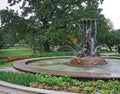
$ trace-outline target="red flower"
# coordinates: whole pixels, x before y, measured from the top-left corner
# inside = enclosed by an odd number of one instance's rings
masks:
[[[15,57],[13,58],[8,58],[7,57],[6,62],[15,61],[21,59],[19,57]]]
[[[25,55],[27,56],[22,56],[10,58],[6,58],[5,60],[6,62],[15,61],[17,60],[30,58],[30,56]]]

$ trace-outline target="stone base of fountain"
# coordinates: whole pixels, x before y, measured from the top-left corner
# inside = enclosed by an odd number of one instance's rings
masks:
[[[77,67],[82,66],[90,66],[103,65],[107,64],[107,63],[103,58],[99,57],[84,57],[78,58],[80,57],[75,57],[73,58],[72,58],[70,62],[67,64],[74,66],[79,66]]]

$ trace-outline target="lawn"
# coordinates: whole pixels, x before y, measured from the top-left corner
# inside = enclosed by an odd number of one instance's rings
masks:
[[[16,47],[18,48],[15,47],[11,47],[7,49],[1,49],[0,52],[0,58],[5,57],[13,57],[27,55],[31,55],[32,53],[32,49],[30,48],[25,47],[27,48],[24,47]]]

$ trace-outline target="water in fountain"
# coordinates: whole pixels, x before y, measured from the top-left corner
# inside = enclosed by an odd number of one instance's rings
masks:
[[[74,52],[76,55],[77,53],[77,51],[72,47],[68,45],[65,45],[60,48],[61,49],[65,50],[63,48],[65,47],[65,49],[67,48],[71,48],[69,49]]]
[[[94,40],[95,39],[91,38],[91,56],[95,56],[93,55],[97,52],[94,52],[95,46],[94,48],[95,44]]]

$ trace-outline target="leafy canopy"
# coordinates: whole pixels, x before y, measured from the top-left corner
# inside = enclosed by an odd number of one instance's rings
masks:
[[[20,19],[19,26],[16,27],[16,30],[20,25],[21,21],[23,22],[22,30],[20,31],[24,30],[28,34],[29,38],[28,37],[29,42],[33,47],[34,49],[38,43],[42,44],[41,46],[43,47],[45,51],[49,51],[50,50],[50,46],[54,47],[56,45],[63,45],[67,44],[68,45],[73,45],[73,43],[68,35],[69,36],[71,35],[80,39],[81,35],[80,36],[81,32],[79,29],[79,25],[78,21],[81,19],[86,18],[97,19],[98,23],[98,31],[106,32],[107,30],[104,16],[99,13],[102,11],[98,6],[104,1],[102,0],[8,0],[8,4],[9,2],[10,6],[13,6],[19,3],[23,3],[22,4],[20,7],[22,10],[22,12],[19,18]],[[100,36],[103,37],[105,36]],[[99,36],[98,38],[100,39]],[[101,43],[103,42],[98,42]]]

